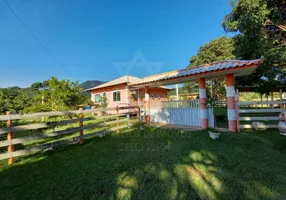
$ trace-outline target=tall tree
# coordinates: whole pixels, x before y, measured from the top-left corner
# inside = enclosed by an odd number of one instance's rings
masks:
[[[24,89],[17,87],[11,87],[7,88],[1,88],[0,91],[0,113],[5,113],[6,111],[10,111],[14,113],[18,113],[23,112],[24,108],[30,106],[31,106],[32,102],[31,99],[33,99],[37,93],[32,89],[30,88],[22,88]]]
[[[196,56],[192,56],[190,60],[190,63],[188,67],[197,66],[202,64],[211,63],[217,61],[225,60],[230,59],[235,59],[235,57],[233,53],[234,48],[233,43],[234,43],[232,38],[228,38],[224,36],[223,37],[217,38],[202,46],[200,48]]]
[[[196,56],[192,56],[190,60],[190,63],[188,67],[191,67],[200,65],[208,63],[212,63],[216,61],[235,59],[235,57],[233,53],[234,47],[234,42],[232,38],[228,38],[224,36],[221,37],[216,39],[215,39],[204,45],[200,47],[200,48]],[[216,98],[223,99],[225,98],[225,91],[224,87],[225,79],[223,78],[219,78],[211,81],[210,83],[213,84],[213,92],[216,97]],[[184,84],[183,88],[190,91],[198,91],[198,87],[196,83],[187,83],[189,84]],[[206,86],[209,88],[208,93],[210,90],[210,85]]]
[[[41,90],[39,89],[43,88],[43,83],[41,82],[36,82],[32,84],[31,87],[32,89],[37,90]]]
[[[78,82],[74,82],[69,80],[60,80],[56,77],[52,77],[52,78],[46,81],[42,84],[45,89],[42,89],[38,95],[33,99],[33,105],[25,109],[26,112],[30,112],[51,111],[58,111],[72,109],[77,109],[80,104],[88,103],[86,102],[90,99],[82,93],[82,88],[80,87]],[[44,102],[42,102],[42,97],[44,97]]]
[[[235,1],[231,1],[232,8],[232,12],[225,16],[223,26],[226,32],[232,32],[237,34],[234,37],[234,53],[237,58],[242,59],[256,59],[264,56],[265,60],[255,73],[249,76],[236,78],[236,83],[240,86],[248,86],[253,85],[257,87],[257,92],[269,94],[275,86],[276,87],[286,84],[285,73],[286,60],[285,47],[286,37],[284,28],[286,20],[285,0],[239,0]]]

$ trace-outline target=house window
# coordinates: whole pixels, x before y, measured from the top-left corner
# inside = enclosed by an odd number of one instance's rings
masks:
[[[95,103],[99,103],[100,101],[100,94],[95,94],[94,97],[94,101]]]
[[[113,101],[120,101],[121,99],[120,91],[115,91],[117,92],[113,92]]]

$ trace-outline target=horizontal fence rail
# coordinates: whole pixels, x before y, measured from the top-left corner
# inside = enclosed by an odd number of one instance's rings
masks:
[[[12,164],[15,157],[22,156],[27,154],[46,150],[52,147],[60,145],[79,142],[81,144],[83,143],[84,139],[99,135],[101,137],[107,134],[107,133],[115,131],[119,133],[121,129],[130,127],[140,122],[140,108],[136,106],[131,106],[127,107],[121,107],[101,109],[70,111],[50,112],[45,112],[22,115],[13,115],[8,113],[4,116],[0,116],[0,120],[7,120],[7,128],[0,128],[0,148],[8,147],[8,152],[0,153],[0,160],[9,159],[8,163]],[[44,123],[38,123],[16,126],[12,126],[12,120],[30,119],[43,117],[66,116],[70,116],[70,115],[78,117],[75,119],[62,120]],[[109,115],[101,116],[91,116],[84,118],[84,114],[97,112],[102,110],[107,111],[116,110],[116,114]],[[28,148],[14,151],[14,145],[22,144],[22,143],[32,142]],[[45,139],[55,137],[58,141],[37,145],[37,143],[45,142]],[[15,138],[12,137],[15,132],[24,132],[29,135]],[[79,132],[79,136],[68,138],[57,138],[63,136],[76,133]],[[128,112],[120,113],[119,110],[128,110],[131,109],[137,109],[137,112]],[[73,127],[62,127],[65,129],[53,131],[54,128],[61,127],[64,125],[70,125]],[[85,130],[90,130],[91,133],[83,134]],[[1,134],[4,139],[7,133],[7,139],[1,140]],[[130,117],[130,115],[135,115],[135,117]],[[96,122],[92,120],[102,120]],[[100,129],[92,132],[95,129]]]
[[[279,113],[285,111],[285,109],[241,109],[240,108],[239,113]]]
[[[257,129],[278,128],[279,118],[279,113],[285,111],[286,109],[286,101],[265,101],[243,102],[239,102],[238,100],[237,105],[237,111],[239,123],[239,128],[244,129],[256,128]],[[241,120],[242,121],[252,122],[252,124],[240,124]],[[265,104],[267,108],[264,107]]]
[[[238,105],[241,105],[239,106],[244,105],[263,105],[267,104],[265,105],[276,104],[280,105],[282,104],[286,104],[286,101],[257,101],[253,102],[238,102]]]
[[[261,126],[256,127],[258,128],[263,129],[266,128],[264,129],[271,128],[276,128],[279,126],[276,124],[264,124]],[[245,125],[240,125],[240,128],[245,129],[249,129],[256,128],[251,124],[243,124]]]
[[[135,106],[131,106],[127,107],[123,107],[105,108],[85,110],[69,111],[64,111],[46,112],[34,113],[30,114],[16,115],[8,115],[10,116],[4,115],[0,116],[0,121],[12,120],[21,119],[37,118],[42,117],[51,117],[56,116],[73,115],[77,115],[81,113],[85,114],[89,113],[93,113],[103,111],[123,110],[132,109],[136,109],[139,107]]]
[[[269,121],[274,120],[279,120],[279,116],[270,116],[268,117],[239,117],[239,120],[242,121],[252,121],[256,120],[261,121],[266,121],[271,120]]]

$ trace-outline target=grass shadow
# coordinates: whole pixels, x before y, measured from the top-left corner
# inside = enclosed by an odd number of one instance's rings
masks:
[[[224,133],[219,140],[214,141],[209,138],[207,131],[200,131],[192,132],[154,128],[147,128],[144,132],[135,128],[129,131],[125,130],[119,134],[113,133],[103,138],[96,137],[85,141],[83,145],[75,144],[62,147],[50,152],[27,156],[20,159],[12,166],[7,166],[6,161],[0,162],[0,183],[1,198],[8,199],[263,199],[282,199],[286,197],[285,185],[286,177],[285,168],[286,150],[274,148],[278,141],[280,145],[286,144],[286,139],[273,132],[231,133]]]

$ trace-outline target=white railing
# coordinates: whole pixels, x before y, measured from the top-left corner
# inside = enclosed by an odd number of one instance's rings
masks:
[[[184,100],[168,101],[162,101],[162,108],[198,108],[200,107],[200,103],[199,99],[195,100]]]
[[[259,101],[257,102],[237,102],[237,106],[238,120],[239,124],[238,125],[239,130],[241,127],[242,129],[249,128],[256,128],[253,126],[253,122],[260,122],[255,125],[259,124],[257,128],[276,128],[278,127],[279,117],[279,113],[285,111],[286,109],[286,101]],[[251,124],[241,124],[239,123],[243,121],[251,122]]]

